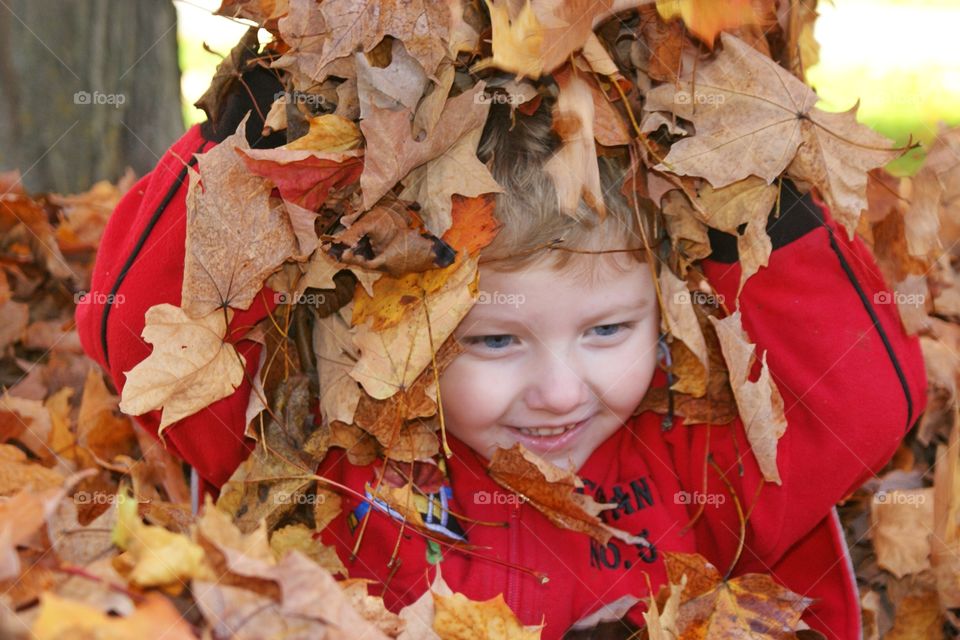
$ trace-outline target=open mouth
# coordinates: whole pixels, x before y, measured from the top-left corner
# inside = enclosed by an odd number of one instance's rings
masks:
[[[568,425],[559,427],[547,428],[518,428],[517,430],[526,435],[536,437],[541,437],[559,435],[568,431],[578,426],[581,423],[575,423]]]
[[[547,453],[555,449],[562,448],[579,435],[591,418],[588,418],[576,423],[557,427],[512,428],[516,438],[529,449],[542,453]]]

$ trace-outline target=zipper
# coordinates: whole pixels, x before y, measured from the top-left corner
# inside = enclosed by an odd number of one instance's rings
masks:
[[[520,572],[512,567],[519,564],[519,530],[521,503],[514,503],[510,508],[508,547],[508,561],[512,566],[507,568],[507,584],[506,603],[518,618],[523,619],[520,609],[520,599],[519,584]]]

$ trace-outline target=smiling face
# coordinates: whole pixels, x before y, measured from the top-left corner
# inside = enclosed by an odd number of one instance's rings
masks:
[[[440,379],[446,429],[488,460],[498,447],[509,448],[517,442],[559,466],[577,471],[592,453],[629,418],[646,393],[655,369],[659,316],[649,265],[620,258],[619,269],[611,264],[614,255],[581,254],[563,271],[541,263],[513,273],[480,267],[480,298],[453,334],[465,349],[444,371]],[[595,279],[573,276],[568,269],[596,268]]]

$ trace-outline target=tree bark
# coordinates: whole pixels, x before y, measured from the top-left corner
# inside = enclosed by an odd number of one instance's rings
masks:
[[[0,5],[0,170],[20,169],[27,190],[68,193],[85,190],[99,179],[117,180],[129,165],[140,176],[151,169],[165,150],[184,130],[181,107],[176,12],[170,0],[7,0]]]

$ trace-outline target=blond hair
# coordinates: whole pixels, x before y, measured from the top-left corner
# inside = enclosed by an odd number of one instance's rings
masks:
[[[601,185],[607,212],[604,221],[581,199],[573,217],[562,212],[552,178],[543,168],[559,147],[559,139],[552,130],[551,110],[544,101],[533,115],[527,116],[516,110],[511,116],[509,105],[492,103],[477,152],[479,159],[487,164],[493,176],[503,189],[495,198],[495,214],[502,227],[493,242],[481,251],[480,263],[505,271],[519,270],[549,256],[555,269],[565,269],[578,252],[630,250],[617,256],[626,255],[639,262],[646,262],[642,230],[637,214],[619,191],[628,171],[627,161],[604,156],[599,158]],[[560,249],[547,248],[558,239]]]

